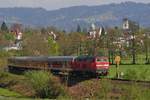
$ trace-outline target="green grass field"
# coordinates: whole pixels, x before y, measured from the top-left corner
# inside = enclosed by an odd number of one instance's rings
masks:
[[[0,94],[1,96],[10,97],[22,97],[22,95],[18,93],[8,90],[9,89],[0,88]]]
[[[127,76],[127,74],[129,79],[130,79],[134,78],[133,79],[137,80],[141,80],[150,81],[150,65],[120,65],[119,68],[119,73],[120,73],[124,74],[121,76]],[[116,69],[115,65],[111,65],[111,68],[110,68],[108,77],[110,78],[114,78],[116,75]]]

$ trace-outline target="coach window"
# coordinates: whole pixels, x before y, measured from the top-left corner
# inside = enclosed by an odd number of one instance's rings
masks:
[[[79,60],[76,58],[75,57],[74,62],[77,62]]]
[[[82,59],[81,58],[77,58],[77,61],[82,61]]]

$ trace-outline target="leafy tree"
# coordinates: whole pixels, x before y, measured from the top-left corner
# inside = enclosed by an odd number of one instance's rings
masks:
[[[11,26],[11,31],[15,33],[15,34],[21,32],[22,28],[22,25],[18,23],[16,23]]]
[[[8,32],[9,31],[7,26],[5,22],[3,22],[1,26],[1,30],[4,32]]]
[[[78,23],[77,28],[77,32],[81,32],[81,27]]]
[[[4,38],[5,40],[14,41],[15,39],[14,35],[10,33],[6,33],[4,36]]]
[[[42,28],[41,31],[42,34],[45,34],[47,32],[45,28]]]
[[[32,33],[32,34],[30,37],[29,35],[25,33],[23,37],[23,51],[25,54],[26,55],[34,56],[32,55],[36,56],[43,55],[48,55],[49,53],[49,49],[48,42],[45,40],[44,39],[43,35],[42,35],[39,33]]]
[[[58,52],[59,48],[59,47],[56,41],[53,40],[52,37],[49,36],[48,38],[49,52],[50,55],[59,55],[59,50]]]
[[[83,28],[83,33],[88,33],[88,32],[86,27]]]

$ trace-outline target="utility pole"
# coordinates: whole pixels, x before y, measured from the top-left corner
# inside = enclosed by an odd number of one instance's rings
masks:
[[[132,37],[133,35],[132,42],[132,55],[133,59],[132,64],[136,64],[135,53],[135,35],[133,31],[132,33]]]
[[[82,48],[81,43],[80,41],[79,51],[80,50],[79,52],[81,52],[78,54],[82,55]]]
[[[138,32],[139,32],[139,24],[133,21],[130,21],[131,30],[132,34],[131,32],[132,36],[132,55],[133,59],[132,64],[136,64],[136,58],[135,45],[135,33]]]
[[[145,33],[145,53],[146,59],[145,57],[146,62],[144,63],[148,64],[149,62],[149,56],[148,58],[149,53],[147,52],[149,52],[148,41],[148,33]]]

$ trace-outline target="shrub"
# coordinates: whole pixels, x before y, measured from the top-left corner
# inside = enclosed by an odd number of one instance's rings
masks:
[[[149,94],[150,90],[149,89],[139,85],[135,83],[133,83],[129,85],[125,85],[123,88],[124,91],[122,95],[121,94],[121,99],[124,100],[148,100],[150,96]]]
[[[30,72],[26,72],[25,75],[27,77],[28,77],[30,82],[34,89],[36,93],[36,96],[42,98],[51,98],[53,99],[59,97],[60,95],[65,96],[65,92],[64,88],[63,88],[52,74],[46,71],[28,71]]]
[[[101,88],[100,89],[95,95],[96,99],[104,100],[102,99],[106,100],[109,99],[109,93],[111,92],[112,86],[111,82],[109,80],[103,79],[102,79],[100,83],[101,84]]]
[[[146,70],[142,70],[139,75],[140,80],[150,80],[149,73],[149,69],[144,69]]]
[[[8,57],[17,56],[21,56],[23,54],[22,51],[7,51],[9,52],[2,50],[0,50],[0,70],[8,69],[7,68],[7,59]]]
[[[5,40],[9,40],[10,42],[10,40],[14,41],[15,39],[13,35],[14,34],[9,33],[5,33],[7,34],[4,34],[4,38]]]
[[[7,77],[10,75],[6,72],[0,71],[0,78]]]

